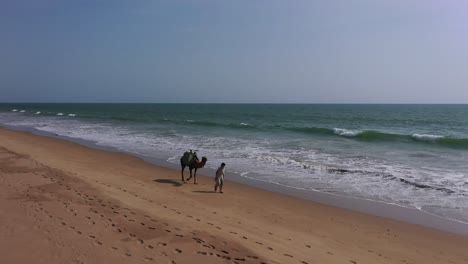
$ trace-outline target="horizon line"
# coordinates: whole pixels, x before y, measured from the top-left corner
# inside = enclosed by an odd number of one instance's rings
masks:
[[[393,102],[383,103],[373,103],[371,102],[367,103],[363,103],[341,102],[343,103],[331,102],[320,103],[312,102],[224,102],[220,103],[204,102],[0,102],[0,104],[211,104],[215,105],[226,104],[248,104],[252,105],[254,104],[271,105],[275,104],[276,105],[468,105],[468,102],[464,103],[397,103]]]

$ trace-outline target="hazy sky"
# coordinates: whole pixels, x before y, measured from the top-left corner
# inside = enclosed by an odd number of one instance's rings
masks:
[[[468,103],[468,0],[286,0],[281,1],[225,0],[201,1],[99,0],[41,0],[2,0],[0,4],[0,101],[5,102],[243,102],[326,103]]]

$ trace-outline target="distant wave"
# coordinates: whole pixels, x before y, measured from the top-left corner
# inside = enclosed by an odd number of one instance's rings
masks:
[[[36,115],[41,114],[41,113],[42,112],[38,111],[35,113]]]
[[[355,131],[343,129],[338,128],[334,128],[333,130],[335,134],[336,134],[340,136],[349,137],[355,137],[359,135],[361,133]]]
[[[68,116],[73,117],[77,116],[75,115],[77,114],[68,114]]]
[[[58,113],[55,115],[59,116],[63,116],[63,113]]]
[[[435,135],[423,134],[414,134],[412,135],[413,139],[421,141],[428,141],[433,142],[445,138],[442,136]]]
[[[218,127],[233,128],[242,129],[251,128],[255,128],[255,126],[248,123],[242,122],[238,124],[232,124],[234,123],[226,124],[208,121],[202,121],[190,120],[186,120],[186,122],[190,123],[190,125],[202,126],[209,127]]]
[[[113,116],[110,118],[114,120],[125,121],[129,121],[133,122],[144,121],[138,118],[135,118],[123,116]]]
[[[326,135],[335,135],[348,138],[353,138],[357,140],[370,142],[375,141],[388,141],[405,142],[409,143],[414,142],[426,143],[455,148],[468,148],[468,138],[459,138],[439,135],[419,134],[406,135],[402,134],[389,133],[372,130],[364,130],[362,131],[337,128],[332,129],[316,127],[306,127],[304,128],[289,128],[291,131],[309,134]]]

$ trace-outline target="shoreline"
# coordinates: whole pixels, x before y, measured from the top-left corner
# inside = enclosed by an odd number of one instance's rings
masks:
[[[334,263],[468,263],[468,237],[445,232],[434,229],[343,209],[233,182],[225,183],[225,194],[213,193],[213,178],[200,174],[199,185],[180,183],[179,171],[150,164],[139,158],[125,153],[94,149],[69,141],[1,128],[0,133],[0,213],[5,224],[0,230],[0,254],[8,261],[16,263],[110,263]],[[33,252],[25,256],[24,250]]]
[[[309,201],[375,216],[387,218],[408,223],[436,229],[443,231],[461,235],[468,236],[468,224],[455,220],[432,214],[416,208],[409,208],[394,204],[371,200],[311,190],[304,190],[270,182],[266,182],[248,178],[228,171],[225,180],[227,182],[234,182],[247,185],[256,188],[302,199]],[[63,136],[29,127],[18,127],[1,124],[0,128],[26,132],[36,135],[73,142],[86,147],[99,150],[122,153],[139,158],[150,164],[157,166],[179,171],[179,166],[164,159],[160,159],[146,156],[126,151],[110,146],[98,145],[96,142],[82,139]],[[199,176],[211,178],[214,174],[215,170],[208,168],[204,168],[199,171]],[[187,176],[189,171],[186,171]]]

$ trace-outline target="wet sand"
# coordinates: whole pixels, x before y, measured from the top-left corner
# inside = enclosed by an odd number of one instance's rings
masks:
[[[3,263],[269,263],[468,263],[468,237],[321,204],[232,182],[225,182],[225,194],[213,193],[213,178],[199,176],[199,185],[181,183],[179,171],[152,165],[130,155],[88,148],[72,142],[0,128],[0,255]]]

